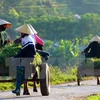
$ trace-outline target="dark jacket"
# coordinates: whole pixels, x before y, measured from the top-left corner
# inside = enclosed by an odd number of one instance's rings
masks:
[[[34,45],[29,45],[23,49],[21,49],[19,53],[15,56],[13,57],[20,57],[27,58],[31,58],[32,57],[33,59],[35,54],[36,56],[36,53]]]
[[[23,42],[22,45],[22,49],[20,51],[15,57],[18,57],[29,58],[33,57],[33,59],[35,54],[36,56],[36,51],[34,43],[32,40],[33,39],[29,36],[26,36],[22,39],[25,39],[21,42]],[[23,43],[24,43],[24,44],[23,45]]]
[[[95,41],[93,42],[91,42],[88,47],[84,50],[86,58],[87,57],[93,57],[100,58],[100,43],[99,43]]]

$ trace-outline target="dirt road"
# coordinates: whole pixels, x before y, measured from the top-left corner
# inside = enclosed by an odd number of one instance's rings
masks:
[[[91,94],[93,94],[100,93],[100,86],[96,84],[96,80],[95,79],[93,80],[83,81],[81,82],[81,86],[77,86],[77,83],[75,82],[65,84],[59,85],[55,85],[51,86],[51,92],[49,96],[42,96],[40,92],[40,88],[38,88],[38,92],[37,93],[33,93],[32,90],[33,89],[30,89],[31,95],[29,96],[22,95],[23,90],[21,90],[21,95],[16,97],[16,95],[12,94],[11,91],[1,92],[0,93],[0,100],[74,100],[76,97],[87,96]],[[78,99],[76,100],[80,100],[82,99]]]

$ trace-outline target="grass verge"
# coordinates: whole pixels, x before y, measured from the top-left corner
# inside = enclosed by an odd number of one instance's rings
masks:
[[[53,84],[59,84],[69,82],[76,81],[77,77],[76,76],[77,68],[76,67],[72,68],[67,68],[63,70],[62,71],[59,67],[55,67],[51,66],[49,67],[50,69],[50,83]],[[7,90],[11,90],[15,88],[15,83],[0,83],[0,90],[2,91]],[[28,84],[30,88],[31,87],[33,86],[33,82],[29,82]],[[23,85],[22,86],[23,88]]]
[[[88,96],[86,100],[100,100],[100,94],[93,94],[89,96]]]

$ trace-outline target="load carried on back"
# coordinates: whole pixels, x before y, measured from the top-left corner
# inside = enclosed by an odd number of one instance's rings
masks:
[[[82,55],[84,53],[86,58],[100,58],[100,37],[96,35],[90,40],[90,44],[86,47],[84,51],[82,51]]]
[[[80,85],[80,81],[82,77],[89,76],[96,76],[97,78],[97,84],[99,84],[99,80],[98,76],[100,76],[100,37],[96,35],[90,40],[90,43],[84,50],[83,52],[82,50],[82,54],[85,54],[85,59],[82,60],[79,65],[77,73],[77,79],[78,85]]]

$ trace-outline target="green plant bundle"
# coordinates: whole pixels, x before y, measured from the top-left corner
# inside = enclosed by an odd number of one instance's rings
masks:
[[[5,59],[9,57],[11,57],[17,54],[18,52],[21,48],[21,46],[19,45],[13,44],[9,44],[11,45],[7,45],[1,48],[0,51],[0,65],[4,65],[5,63]]]
[[[0,49],[0,66],[5,66],[5,59],[9,57],[12,57],[17,54],[20,49],[21,49],[21,45],[11,44],[9,45],[7,45]],[[33,62],[34,65],[38,65],[42,63],[40,55],[39,55],[37,52]]]
[[[33,61],[33,63],[36,67],[36,65],[40,65],[42,62],[41,56],[37,53],[36,54],[36,55]]]
[[[100,69],[100,59],[94,58],[89,58],[85,60],[80,64],[85,68],[89,68]]]

